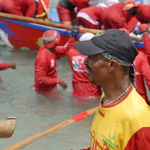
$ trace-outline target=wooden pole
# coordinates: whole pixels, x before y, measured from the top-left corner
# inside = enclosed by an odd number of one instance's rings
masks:
[[[16,150],[25,146],[38,139],[39,138],[43,137],[44,136],[60,129],[76,121],[78,121],[85,118],[86,117],[93,114],[94,113],[95,113],[98,108],[99,107],[94,107],[94,108],[87,110],[84,112],[82,112],[75,116],[57,125],[50,129],[35,135],[28,138],[20,142],[5,149],[6,150]]]
[[[11,19],[21,21],[32,23],[42,24],[43,25],[55,27],[59,28],[70,29],[71,27],[72,26],[68,26],[60,23],[56,23],[51,21],[46,21],[42,19],[38,19],[30,17],[27,17],[15,15],[11,14],[5,13],[0,12],[0,17],[3,18]]]
[[[42,19],[38,19],[29,17],[20,16],[11,14],[5,13],[0,12],[0,17],[3,18],[11,19],[21,21],[32,23],[42,24],[43,25],[50,26],[58,28],[61,28],[70,30],[72,27],[72,26],[65,25],[61,23],[58,23],[50,21],[46,21]],[[79,27],[79,33],[83,33],[88,32],[95,34],[99,33],[101,30],[97,29],[83,28],[80,29]],[[135,36],[130,36],[132,40],[139,42],[143,41],[141,40],[143,39]]]

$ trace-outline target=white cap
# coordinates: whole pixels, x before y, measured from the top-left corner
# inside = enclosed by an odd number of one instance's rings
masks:
[[[95,36],[94,34],[90,33],[84,33],[79,39],[79,41],[84,41],[89,40]]]
[[[106,3],[107,6],[109,7],[117,3],[119,3],[119,0],[107,0]]]
[[[102,3],[109,7],[113,5],[114,4],[119,3],[119,0],[90,0],[89,3],[89,5],[99,5],[97,4]]]
[[[108,6],[107,5],[103,3],[99,3],[99,4],[95,6],[102,7],[108,8]]]

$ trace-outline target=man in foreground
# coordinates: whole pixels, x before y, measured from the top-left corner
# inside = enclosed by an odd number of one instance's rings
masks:
[[[93,120],[90,133],[91,137],[91,142],[89,150],[142,150],[140,149],[148,150],[150,146],[150,109],[143,98],[139,95],[132,84],[133,78],[133,71],[131,75],[132,65],[134,60],[138,53],[131,40],[128,34],[124,32],[117,29],[110,29],[101,32],[90,40],[77,42],[75,44],[78,51],[82,54],[88,56],[85,60],[85,64],[87,69],[87,73],[90,81],[95,84],[101,86],[103,90],[103,96],[101,97],[100,104]]]

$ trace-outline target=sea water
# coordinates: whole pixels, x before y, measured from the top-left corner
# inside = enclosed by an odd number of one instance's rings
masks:
[[[19,49],[6,47],[7,46],[0,46],[0,58],[2,62],[16,62],[16,70],[9,68],[0,72],[1,81],[0,84],[0,120],[5,120],[7,116],[13,116],[17,118],[17,124],[14,132],[11,138],[4,139],[0,139],[0,150],[3,150],[19,142],[37,134],[50,129],[76,115],[82,112],[92,108],[98,106],[99,100],[95,99],[87,100],[89,99],[80,99],[75,97],[71,95],[72,89],[71,81],[72,77],[72,73],[68,61],[67,57],[57,60],[57,67],[58,77],[63,79],[67,84],[68,88],[64,90],[58,84],[59,95],[47,96],[42,95],[32,90],[31,86],[34,82],[34,61],[38,51],[27,51]],[[63,128],[49,134],[21,148],[24,150],[69,150],[71,149],[76,150],[80,150],[81,148],[85,148],[89,146],[89,132],[92,119],[93,115],[86,118],[68,125]]]

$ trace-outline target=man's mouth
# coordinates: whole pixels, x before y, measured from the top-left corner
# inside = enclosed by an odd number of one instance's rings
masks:
[[[91,67],[86,66],[87,74],[88,75],[93,71],[89,68]]]

